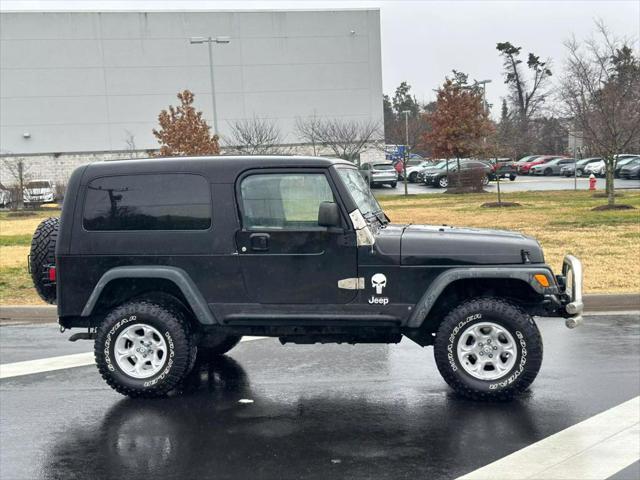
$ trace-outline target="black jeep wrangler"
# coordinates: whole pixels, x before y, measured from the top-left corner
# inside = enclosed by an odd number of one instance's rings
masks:
[[[103,162],[77,168],[70,179],[60,221],[49,218],[39,226],[32,244],[31,272],[42,297],[57,305],[61,329],[84,328],[70,338],[95,339],[95,358],[100,373],[111,387],[128,396],[159,397],[174,389],[193,367],[197,355],[213,357],[231,350],[244,335],[278,337],[282,343],[399,343],[404,335],[422,346],[434,345],[436,364],[447,383],[461,394],[477,399],[508,398],[528,388],[539,371],[543,352],[541,336],[532,317],[538,315],[564,317],[569,328],[580,324],[583,305],[581,263],[568,255],[558,276],[545,262],[539,242],[517,233],[441,226],[391,224],[355,166],[343,160],[297,157],[200,157]]]

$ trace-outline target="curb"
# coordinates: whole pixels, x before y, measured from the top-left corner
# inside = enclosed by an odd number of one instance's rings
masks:
[[[586,314],[602,312],[613,313],[619,312],[623,313],[636,312],[640,311],[640,294],[593,294],[583,296]],[[5,323],[48,323],[57,322],[57,307],[54,305],[5,305],[0,307],[0,324]]]

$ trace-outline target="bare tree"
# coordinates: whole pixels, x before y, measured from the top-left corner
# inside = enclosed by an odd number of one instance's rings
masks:
[[[295,121],[295,131],[298,137],[304,140],[312,145],[313,153],[314,157],[318,155],[319,132],[321,124],[321,120],[315,113],[307,118],[297,117]]]
[[[530,120],[539,113],[549,94],[547,87],[549,78],[552,74],[550,68],[550,60],[541,61],[539,56],[529,53],[526,62],[526,66],[529,71],[529,76],[522,66],[523,61],[519,58],[522,48],[514,46],[509,42],[500,42],[496,47],[503,59],[505,83],[509,88],[508,101],[511,107],[512,114],[509,119],[518,134],[511,138],[517,156],[531,151],[532,136]]]
[[[380,128],[377,122],[371,121],[366,121],[348,120],[337,118],[325,119],[299,120],[301,125],[297,130],[299,135],[310,143],[312,137],[303,135],[302,131],[312,132],[314,142],[317,141],[324,146],[331,150],[335,156],[355,163],[359,163],[359,155],[371,141],[377,140],[380,133]]]
[[[135,137],[133,133],[125,128],[125,134],[124,141],[126,146],[126,150],[130,152],[130,157],[134,159],[136,148]]]
[[[231,134],[229,138],[225,139],[227,146],[231,149],[243,154],[256,155],[266,155],[285,154],[289,153],[288,148],[284,147],[284,138],[277,124],[274,120],[254,116],[253,118],[237,120],[229,123]]]
[[[13,197],[12,202],[12,209],[24,209],[24,193],[27,184],[31,178],[30,167],[21,157],[13,158],[3,158],[2,161],[5,168],[13,179],[15,183],[11,191]]]
[[[566,71],[561,83],[560,95],[566,116],[571,119],[575,130],[581,131],[585,145],[604,159],[606,166],[606,182],[609,207],[615,206],[614,175],[617,155],[638,142],[640,134],[640,61],[627,44],[613,37],[603,22],[597,21],[596,28],[599,39],[592,38],[581,44],[574,38],[564,43],[568,51]]]

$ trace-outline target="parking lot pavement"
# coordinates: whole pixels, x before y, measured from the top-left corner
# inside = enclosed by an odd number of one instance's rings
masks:
[[[574,178],[554,177],[518,176],[515,181],[501,180],[500,184],[502,192],[533,191],[564,190],[570,190],[574,189]],[[429,194],[442,193],[444,189],[422,185],[412,184],[408,184],[408,190],[409,194]],[[387,186],[379,187],[373,189],[374,195],[378,196],[383,195],[404,195],[404,185],[400,181],[395,189]],[[615,187],[622,189],[640,189],[640,180],[631,180],[615,179]],[[577,188],[580,190],[588,190],[589,182],[588,178],[577,178]],[[605,179],[597,178],[597,189],[601,191],[605,190]],[[492,181],[484,190],[491,192],[497,192],[496,182]]]
[[[476,403],[455,396],[439,376],[430,348],[423,349],[404,338],[400,345],[346,345],[280,346],[276,338],[243,343],[215,364],[200,365],[184,385],[182,393],[163,400],[128,400],[109,389],[92,365],[0,380],[0,471],[6,479],[113,478],[378,478],[482,478],[482,468],[498,460],[491,468],[537,468],[536,457],[544,450],[546,460],[566,451],[597,453],[590,461],[599,474],[579,478],[637,479],[639,448],[628,428],[588,448],[594,436],[626,426],[617,422],[629,422],[640,393],[640,323],[638,315],[588,316],[583,326],[570,332],[559,319],[538,319],[545,343],[545,360],[535,384],[525,396],[507,403]],[[25,360],[24,349],[34,358],[78,353],[78,344],[88,353],[92,345],[67,343],[54,324],[1,326],[0,364]],[[580,468],[582,456],[578,453],[552,466],[560,477],[563,465]]]

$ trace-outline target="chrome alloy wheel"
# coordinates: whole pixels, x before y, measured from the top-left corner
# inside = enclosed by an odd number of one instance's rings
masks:
[[[494,322],[482,322],[473,325],[464,330],[459,339],[457,346],[457,357],[460,364],[465,371],[475,378],[482,380],[494,380],[503,376],[511,370],[515,363],[517,355],[517,347],[514,338],[508,330]]]
[[[168,349],[166,341],[157,329],[149,325],[143,324],[134,324],[124,329],[116,338],[114,348],[114,354],[117,365],[125,374],[133,378],[140,379],[149,378],[160,372],[166,363],[168,356]]]

